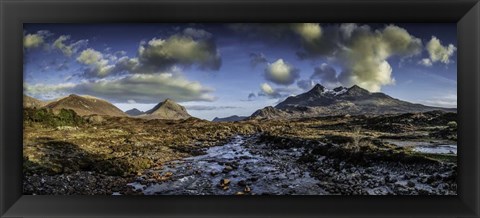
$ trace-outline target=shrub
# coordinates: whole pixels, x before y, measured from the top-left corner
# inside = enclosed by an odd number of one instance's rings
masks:
[[[41,123],[45,125],[53,127],[64,126],[77,126],[83,124],[84,120],[80,116],[76,114],[76,112],[70,109],[61,109],[56,116],[51,109],[45,108],[38,109],[26,108],[24,111],[24,121],[30,122]]]
[[[451,121],[447,123],[447,126],[451,129],[457,129],[457,122],[455,121]]]

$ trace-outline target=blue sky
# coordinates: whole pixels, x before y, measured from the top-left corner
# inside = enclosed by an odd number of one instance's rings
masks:
[[[50,100],[70,94],[91,95],[108,100],[123,110],[135,108],[147,110],[168,97],[185,106],[191,115],[206,119],[235,115],[249,115],[258,109],[275,104],[287,97],[305,92],[318,82],[330,89],[341,85],[348,87],[356,84],[373,92],[383,92],[400,99],[432,106],[456,107],[457,79],[456,25],[452,23],[436,24],[330,24],[308,23],[284,24],[190,24],[24,24],[24,94],[44,100]]]

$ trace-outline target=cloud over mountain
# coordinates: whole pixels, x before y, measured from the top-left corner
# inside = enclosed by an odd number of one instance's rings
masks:
[[[32,85],[24,84],[24,89],[26,94],[34,96],[38,96],[59,97],[66,94],[73,93],[78,93],[84,95],[92,95],[107,99],[113,102],[118,103],[127,102],[132,100],[138,103],[157,103],[162,100],[168,98],[172,98],[179,102],[190,101],[212,101],[216,98],[211,94],[214,90],[211,88],[202,86],[200,83],[188,80],[180,74],[172,73],[158,73],[154,74],[133,74],[114,79],[101,79],[93,81],[86,80],[77,84],[70,83],[54,85],[40,84]]]
[[[394,84],[394,79],[392,75],[392,69],[388,61],[391,56],[407,57],[412,56],[420,53],[422,48],[421,40],[409,34],[405,29],[392,25],[388,25],[382,30],[373,31],[366,27],[357,27],[353,29],[350,36],[344,44],[345,47],[340,50],[338,55],[342,57],[341,62],[343,69],[339,76],[341,83],[346,86],[350,86],[356,84],[371,91],[380,91],[382,86],[392,84]]]
[[[277,99],[284,98],[291,95],[296,92],[299,91],[298,88],[290,87],[272,87],[270,84],[266,83],[262,83],[260,86],[260,91],[258,94],[258,96],[262,96],[267,97],[271,99]]]
[[[297,35],[302,47],[297,53],[301,59],[306,59],[317,60],[321,58],[333,61],[341,67],[338,77],[339,82],[346,86],[357,84],[371,91],[380,91],[382,86],[394,84],[395,81],[392,75],[392,68],[388,60],[392,57],[407,58],[418,54],[422,51],[423,47],[421,40],[410,34],[406,29],[393,25],[387,25],[383,28],[373,29],[369,25],[345,24],[328,25],[322,26],[317,23],[299,23],[280,26],[276,25],[267,25],[267,29],[261,30],[258,25],[239,25],[235,26],[235,31],[258,31],[258,34],[267,34],[288,35],[289,31],[292,35]],[[280,84],[293,84],[291,77],[280,82],[267,76],[267,80]],[[442,56],[445,52],[439,51],[437,56]]]
[[[385,26],[383,29],[373,30],[367,25],[359,26],[355,24],[342,24],[342,25],[325,28],[324,33],[318,40],[303,44],[304,50],[298,54],[301,58],[314,59],[320,56],[333,59],[342,68],[335,79],[331,70],[326,72],[318,67],[314,75],[322,75],[323,79],[328,81],[337,80],[345,86],[350,86],[356,84],[371,91],[380,91],[382,86],[387,85],[394,84],[394,79],[392,75],[392,68],[387,60],[392,56],[405,57],[409,57],[420,53],[422,49],[422,45],[421,40],[411,35],[404,29],[394,25]]]

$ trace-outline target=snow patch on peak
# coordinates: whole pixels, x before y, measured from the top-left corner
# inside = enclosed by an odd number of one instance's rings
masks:
[[[337,87],[333,89],[327,89],[325,88],[326,89],[322,92],[325,94],[329,94],[335,96],[337,96],[343,94],[348,91],[348,88],[340,86],[341,87]]]

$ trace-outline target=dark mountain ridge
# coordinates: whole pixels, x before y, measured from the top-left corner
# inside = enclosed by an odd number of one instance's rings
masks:
[[[297,118],[321,116],[350,115],[368,114],[372,115],[405,113],[414,112],[424,112],[438,110],[453,112],[457,109],[434,107],[422,105],[396,99],[381,92],[373,93],[356,85],[349,88],[343,87],[338,87],[332,90],[326,89],[323,85],[317,84],[310,91],[294,96],[288,97],[274,107],[268,107],[258,110],[251,115],[249,119],[269,119],[278,118],[282,119]]]
[[[211,121],[213,122],[228,122],[241,121],[246,119],[249,117],[244,116],[232,115],[234,116],[224,117],[222,118],[216,117]]]
[[[145,114],[145,112],[141,111],[136,108],[135,108],[125,111],[125,113],[131,116],[137,116]]]

